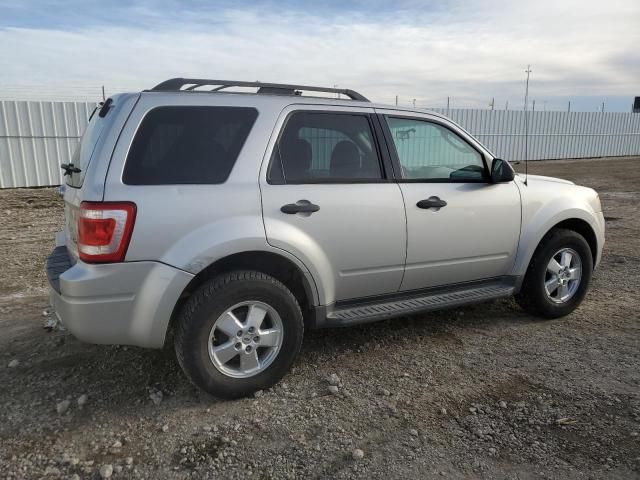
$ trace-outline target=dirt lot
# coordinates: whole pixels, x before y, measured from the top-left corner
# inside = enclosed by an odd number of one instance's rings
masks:
[[[170,349],[159,351],[82,344],[64,331],[49,332],[42,328],[47,301],[43,263],[62,218],[61,203],[53,189],[0,191],[0,266],[0,478],[98,478],[112,468],[114,478],[475,478],[526,479],[640,478],[640,178],[640,158],[626,159],[538,162],[530,165],[530,172],[562,177],[596,188],[603,201],[608,228],[604,258],[584,305],[567,318],[543,322],[524,314],[511,299],[456,310],[345,329],[308,332],[296,368],[278,386],[253,398],[226,403],[200,394],[183,378]],[[327,377],[334,373],[340,378],[339,395],[329,394]],[[354,449],[362,450],[364,458],[353,458]]]

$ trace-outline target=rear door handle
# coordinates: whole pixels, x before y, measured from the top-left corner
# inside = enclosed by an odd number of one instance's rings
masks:
[[[298,202],[290,204],[283,205],[280,210],[286,214],[308,213],[310,214],[319,211],[320,207],[312,203],[307,200],[299,200]]]
[[[439,209],[446,206],[447,202],[443,200],[436,196],[432,196],[427,199],[421,200],[417,202],[417,206],[422,209],[431,209],[429,208]]]

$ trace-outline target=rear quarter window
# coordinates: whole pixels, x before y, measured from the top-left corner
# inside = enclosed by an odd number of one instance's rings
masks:
[[[135,136],[126,161],[123,176],[123,183],[131,185],[202,184],[218,184],[226,181],[258,115],[255,108],[235,107],[167,106],[154,108],[146,114]]]

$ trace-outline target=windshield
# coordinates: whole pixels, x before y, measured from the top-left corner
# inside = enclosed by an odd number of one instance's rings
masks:
[[[104,118],[100,116],[95,109],[90,117],[89,122],[80,141],[75,150],[70,162],[76,167],[80,169],[80,172],[69,175],[66,181],[67,185],[77,188],[81,186],[83,181],[94,150],[103,130],[105,123]]]

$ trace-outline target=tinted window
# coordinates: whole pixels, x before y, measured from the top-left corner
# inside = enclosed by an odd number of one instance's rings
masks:
[[[432,122],[410,119],[388,117],[387,120],[400,162],[403,178],[410,179],[468,181],[482,181],[485,177],[485,169],[482,155],[451,130]]]
[[[135,137],[125,165],[123,180],[125,184],[140,185],[183,184],[215,184],[224,182],[228,177],[255,120],[258,112],[251,108],[225,107],[205,107],[169,106],[152,109],[144,118]]]
[[[105,126],[105,119],[99,116],[95,109],[90,117],[89,122],[78,145],[75,150],[70,163],[82,170],[78,173],[74,173],[67,177],[67,184],[74,187],[81,187],[92,155]]]
[[[363,181],[382,178],[380,164],[368,116],[355,114],[342,114],[306,112],[298,112],[290,116],[274,150],[269,175],[269,180],[284,181],[292,183],[346,181]]]

